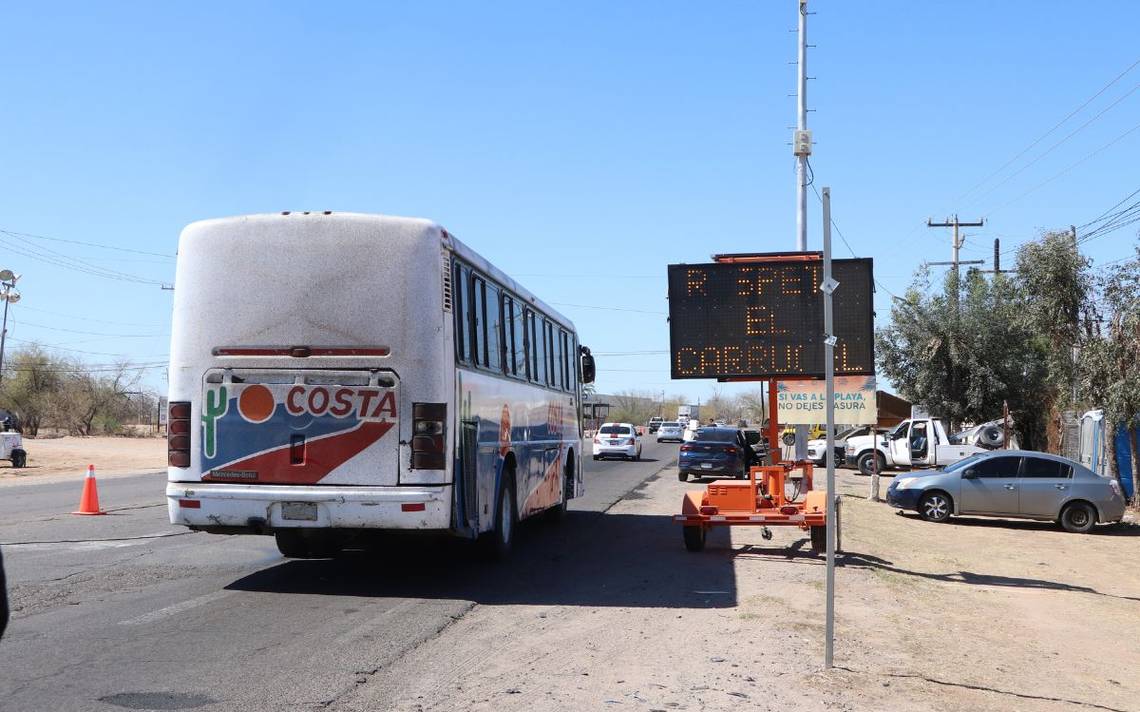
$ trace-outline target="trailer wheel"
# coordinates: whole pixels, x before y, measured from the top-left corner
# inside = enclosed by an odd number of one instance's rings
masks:
[[[13,468],[24,468],[26,465],[26,452],[21,449],[14,449],[11,453],[11,461]]]
[[[886,462],[885,458],[881,453],[869,451],[860,455],[857,461],[857,466],[861,474],[865,476],[872,476],[874,473],[874,461],[876,457],[878,461],[878,470],[881,474],[886,468]]]
[[[826,525],[821,526],[811,526],[809,532],[812,551],[816,553],[822,553],[826,551],[826,545],[827,541],[826,532]]]
[[[685,547],[689,552],[702,552],[705,546],[706,534],[706,529],[702,526],[685,526],[682,528]]]

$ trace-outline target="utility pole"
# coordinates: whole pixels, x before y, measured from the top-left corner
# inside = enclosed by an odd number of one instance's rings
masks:
[[[797,159],[797,251],[803,252],[807,250],[807,194],[809,165],[808,161],[812,150],[812,134],[807,128],[807,108],[806,87],[808,78],[806,73],[808,0],[797,0],[798,14],[797,96],[797,122],[793,140],[793,152]],[[796,425],[795,433],[794,459],[802,460],[807,458],[807,425]]]
[[[960,249],[964,243],[964,239],[960,235],[959,227],[984,227],[984,219],[973,222],[961,222],[956,213],[951,221],[946,221],[935,223],[928,219],[927,227],[953,227],[952,240],[952,261],[948,264],[952,265],[954,274],[953,296],[955,315],[958,311],[960,276],[960,264],[983,264],[984,260],[977,260],[962,262],[960,258]],[[948,263],[936,262],[930,264],[935,265]]]
[[[831,195],[829,186],[822,188],[823,216],[823,283],[820,289],[824,294],[825,367],[826,473],[826,541],[825,668],[830,670],[833,666],[834,631],[835,559],[837,528],[835,469],[835,435],[834,350],[837,340],[833,333],[833,293],[839,285],[832,277],[830,214]]]
[[[6,339],[8,309],[10,304],[18,302],[21,294],[15,289],[15,284],[21,276],[7,269],[2,269],[0,273],[0,297],[4,302],[2,327],[0,325],[0,382],[2,382],[3,374],[3,362]]]
[[[1016,270],[1001,269],[1001,263],[1000,259],[1001,255],[999,238],[995,238],[994,241],[993,264],[993,270],[981,270],[982,273],[993,274],[999,274],[1015,272]]]
[[[807,251],[807,190],[808,160],[811,153],[811,134],[807,129],[806,66],[807,44],[807,0],[798,0],[798,46],[797,69],[797,124],[793,144],[797,161],[797,251]]]

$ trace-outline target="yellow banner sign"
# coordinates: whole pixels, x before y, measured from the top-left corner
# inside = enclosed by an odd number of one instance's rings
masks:
[[[824,380],[806,381],[781,381],[777,382],[778,421],[781,425],[822,424],[826,422],[826,385]],[[877,423],[876,382],[875,377],[848,376],[835,378],[835,423],[847,425],[872,424]]]

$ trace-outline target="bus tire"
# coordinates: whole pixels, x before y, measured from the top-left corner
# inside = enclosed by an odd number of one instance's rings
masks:
[[[568,513],[568,503],[574,488],[575,476],[573,451],[571,451],[568,457],[566,464],[563,468],[562,487],[562,499],[560,503],[548,510],[549,517],[552,521],[559,522],[563,521],[566,517]]]
[[[482,536],[482,543],[486,557],[493,561],[503,561],[509,556],[512,547],[518,520],[514,491],[514,475],[513,470],[505,471],[495,511],[495,517],[493,529]]]

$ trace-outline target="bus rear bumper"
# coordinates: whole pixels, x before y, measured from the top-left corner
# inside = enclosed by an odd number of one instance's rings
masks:
[[[451,486],[384,487],[324,486],[318,487],[228,484],[224,483],[172,483],[167,486],[168,513],[172,524],[207,530],[268,532],[277,528],[297,528],[448,530],[451,520]]]

